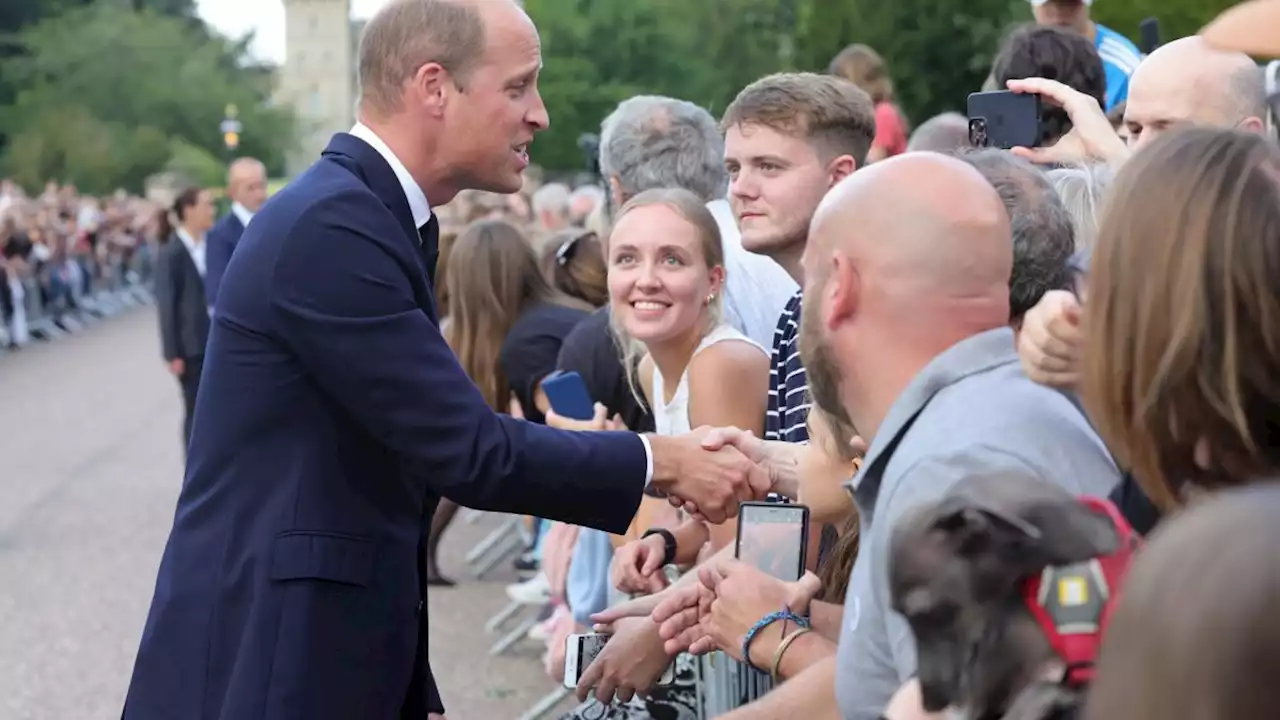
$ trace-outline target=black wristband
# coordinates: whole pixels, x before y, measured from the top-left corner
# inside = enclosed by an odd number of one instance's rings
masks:
[[[661,528],[654,528],[646,531],[642,536],[642,540],[654,535],[660,535],[664,541],[664,553],[661,565],[665,566],[671,563],[675,559],[677,551],[677,544],[675,536],[668,530]]]

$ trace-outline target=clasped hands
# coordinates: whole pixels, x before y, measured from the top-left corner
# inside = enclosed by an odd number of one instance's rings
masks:
[[[732,428],[700,428],[681,436],[647,435],[653,455],[652,486],[667,496],[672,505],[683,508],[697,518],[716,524],[736,516],[739,503],[764,498],[773,488],[772,474],[763,455],[752,448],[765,446],[752,433]],[[546,413],[546,424],[559,429],[585,431],[627,430],[620,417],[609,418],[605,407],[597,402],[593,419],[585,421],[561,417],[552,411]]]
[[[619,604],[593,617],[599,631],[611,631],[613,625],[624,619],[647,616],[656,625],[668,657],[685,651],[697,655],[720,649],[738,661],[750,660],[757,668],[768,668],[783,633],[782,623],[774,623],[758,632],[750,646],[751,658],[744,658],[742,654],[743,643],[752,627],[764,617],[785,607],[800,615],[807,614],[810,604],[821,588],[820,579],[812,573],[807,573],[798,581],[789,583],[778,580],[747,564],[731,558],[712,559],[697,569],[698,581],[684,586],[674,586],[660,594]]]

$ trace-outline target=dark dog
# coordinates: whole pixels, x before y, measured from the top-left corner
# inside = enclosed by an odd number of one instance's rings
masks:
[[[1072,717],[1081,700],[1079,687],[1064,682],[1066,666],[1028,604],[1027,583],[1049,567],[1070,566],[1115,553],[1124,539],[1113,518],[1095,510],[1056,486],[1019,477],[969,478],[953,488],[943,499],[904,518],[894,530],[890,558],[890,590],[894,609],[906,617],[917,641],[919,681],[926,711],[935,712],[957,707],[970,719],[1040,720]]]

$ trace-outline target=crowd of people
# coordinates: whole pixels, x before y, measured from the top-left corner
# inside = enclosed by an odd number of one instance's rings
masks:
[[[31,197],[10,180],[0,181],[0,351],[20,349],[29,342],[76,330],[114,310],[109,302],[100,302],[102,293],[142,281],[149,273],[159,232],[157,204],[123,193],[101,198],[81,195],[74,186],[49,182],[41,193]]]
[[[976,691],[971,667],[940,676],[928,637],[964,610],[926,592],[905,593],[898,535],[922,507],[955,505],[975,476],[1054,486],[1070,494],[1111,498],[1126,523],[1145,535],[1172,518],[1140,560],[1101,655],[1088,718],[1165,718],[1197,706],[1201,717],[1266,717],[1271,696],[1250,680],[1280,649],[1264,631],[1271,578],[1254,557],[1195,571],[1185,565],[1227,532],[1256,533],[1242,544],[1264,548],[1263,510],[1278,501],[1270,494],[1209,504],[1181,520],[1182,508],[1198,496],[1249,484],[1274,472],[1275,283],[1280,212],[1280,165],[1266,71],[1241,52],[1193,35],[1143,56],[1130,40],[1089,20],[1089,1],[1033,0],[1035,21],[1009,35],[997,55],[987,87],[1041,96],[1045,139],[1039,148],[971,149],[966,117],[951,112],[912,126],[895,102],[889,70],[871,47],[851,46],[834,59],[828,72],[769,75],[744,88],[720,119],[681,99],[651,96],[628,98],[602,121],[599,154],[602,188],[543,185],[527,199],[465,197],[440,209],[445,227],[436,283],[445,336],[493,409],[569,430],[627,429],[676,435],[710,425],[709,446],[732,445],[769,470],[775,499],[806,504],[813,519],[809,576],[790,584],[733,560],[735,522],[714,524],[648,497],[625,535],[534,520],[536,541],[516,563],[530,578],[506,589],[514,600],[542,607],[544,620],[529,636],[547,644],[546,671],[558,683],[564,675],[565,638],[603,628],[612,638],[584,674],[572,718],[694,718],[702,715],[699,666],[684,653],[720,650],[778,685],[762,698],[745,691],[729,717],[917,718],[952,707],[1007,712],[1026,678],[1015,673],[997,701]],[[1063,549],[1053,520],[1029,512],[1006,522],[1029,533],[1017,546],[1028,573],[1105,554]],[[941,514],[922,539],[963,557],[1003,531],[981,512]],[[598,409],[590,422],[557,415],[539,383],[557,370],[580,373]],[[949,639],[972,664],[994,619]],[[445,505],[436,514],[429,543],[434,553],[457,507]],[[1078,689],[1053,661],[1039,658],[1056,685]],[[1236,596],[1220,605],[1199,572]],[[434,584],[450,586],[433,554],[428,567]],[[674,662],[675,682],[656,684]]]
[[[1269,610],[1277,599],[1269,548],[1276,454],[1280,252],[1280,151],[1275,134],[1274,75],[1241,51],[1280,53],[1280,40],[1260,45],[1255,29],[1280,26],[1276,0],[1254,0],[1251,19],[1141,53],[1130,40],[1090,19],[1090,0],[1029,0],[1031,23],[1007,35],[986,86],[1041,97],[1039,147],[972,148],[968,118],[949,112],[914,125],[895,101],[891,70],[870,46],[847,47],[824,73],[774,73],[744,87],[719,118],[686,99],[649,95],[627,98],[601,120],[597,179],[571,185],[530,178],[512,195],[467,190],[434,207],[409,189],[397,208],[417,223],[442,337],[490,411],[577,433],[644,432],[649,481],[624,533],[528,517],[530,544],[515,564],[528,578],[505,592],[542,613],[528,640],[544,644],[548,682],[562,683],[569,636],[603,631],[610,639],[583,671],[568,719],[814,718],[1055,717],[1067,710],[1095,720],[1195,718],[1262,720],[1280,700],[1265,674],[1280,652]],[[9,343],[22,344],[23,291],[66,313],[83,310],[88,284],[134,270],[155,278],[162,354],[183,389],[188,443],[211,323],[222,322],[241,357],[270,333],[253,329],[266,274],[234,273],[240,306],[221,303],[223,273],[267,197],[262,165],[245,159],[228,176],[229,213],[216,219],[211,191],[191,188],[162,210],[125,196],[98,202],[54,185],[39,199],[0,186],[2,274]],[[653,444],[665,437],[697,438],[697,449],[740,456],[770,483],[767,501],[808,507],[807,573],[792,581],[735,558],[738,523],[662,491]],[[321,580],[361,588],[384,581],[366,539],[317,531],[272,534],[271,581]],[[163,578],[130,692],[135,714],[192,701],[165,681],[174,664],[160,637],[200,601]],[[242,460],[222,435],[249,431],[210,411],[203,455],[190,467],[169,553],[200,558],[201,486]],[[303,324],[323,317],[356,337],[422,308],[396,296],[399,315],[330,316],[304,272],[270,307]],[[426,584],[449,592],[439,549],[460,505],[443,498],[431,515],[420,563]],[[709,708],[707,653],[727,655],[748,679],[725,707]],[[595,406],[589,420],[557,407],[543,382],[576,372]],[[307,393],[330,393],[364,348],[343,348]],[[230,708],[258,697],[228,661],[217,666]],[[270,252],[305,260],[290,238],[259,237],[243,267]],[[382,141],[363,122],[332,147],[341,158],[358,138],[384,157]],[[236,388],[259,368],[228,362],[215,382]],[[297,358],[280,352],[298,408]],[[579,523],[617,513],[583,501]],[[440,712],[427,669],[424,712]],[[185,669],[214,656],[193,644]],[[356,272],[363,284],[385,289],[384,278]],[[312,240],[335,252],[346,235]],[[526,142],[501,153],[521,165]],[[220,593],[250,592],[224,576]],[[324,628],[288,625],[301,638]],[[334,698],[373,702],[355,691]]]

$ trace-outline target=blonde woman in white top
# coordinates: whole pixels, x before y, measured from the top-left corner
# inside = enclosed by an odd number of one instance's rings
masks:
[[[678,435],[703,426],[734,426],[762,434],[768,396],[769,352],[721,320],[722,292],[725,283],[724,254],[716,218],[695,195],[680,189],[644,191],[622,206],[608,241],[607,255],[612,322],[624,356],[624,368],[637,368],[631,378],[633,389],[641,391],[652,411],[658,434]],[[735,541],[736,522],[709,527],[697,522],[672,523],[662,499],[646,499],[633,525],[637,535],[659,527],[675,537],[675,552],[668,554],[666,538],[660,532],[632,540],[616,552],[611,572],[611,584],[625,593],[655,592],[667,584],[659,568],[665,564],[690,565],[705,551],[713,552]]]

